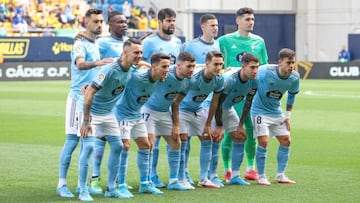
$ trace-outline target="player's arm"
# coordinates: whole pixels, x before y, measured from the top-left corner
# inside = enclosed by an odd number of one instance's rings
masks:
[[[250,111],[252,103],[253,98],[256,93],[257,90],[255,89],[252,90],[247,94],[245,103],[243,107],[242,112],[239,123],[239,126],[243,126],[244,123],[248,114]]]
[[[183,99],[185,96],[185,94],[179,93],[174,99],[171,106],[172,114],[172,123],[173,121],[172,135],[175,139],[176,138],[180,136],[180,129],[179,112],[179,107],[180,103]]]
[[[288,91],[288,95],[286,108],[285,117],[285,121],[284,121],[287,126],[287,130],[290,131],[291,127],[290,126],[290,120],[291,114],[295,100],[295,94],[293,94],[289,92]]]
[[[236,133],[240,136],[242,136],[246,137],[246,132],[243,126],[247,116],[249,114],[251,107],[253,98],[256,92],[256,89],[253,89],[247,94],[245,103],[243,107],[239,122],[238,129],[237,128],[238,133]]]
[[[218,107],[219,100],[221,93],[222,92],[218,92],[216,93],[214,92],[209,109],[208,115],[203,132],[203,134],[207,134],[213,137],[214,136],[211,129],[211,122],[213,118]]]
[[[88,87],[84,97],[83,116],[84,116],[81,127],[80,132],[82,137],[86,138],[88,134],[92,132],[91,125],[91,118],[90,114],[92,102],[93,102],[93,98],[94,94],[99,90],[92,85]]]
[[[216,127],[215,129],[214,136],[217,137],[222,138],[223,136],[224,131],[223,130],[222,112],[222,105],[227,96],[227,94],[221,93],[220,97],[219,98],[218,105],[215,114]]]
[[[113,59],[111,58],[107,58],[100,60],[99,60],[92,62],[85,61],[85,60],[86,59],[81,57],[76,59],[76,63],[79,70],[88,70],[95,67],[105,65],[105,64],[113,62]]]

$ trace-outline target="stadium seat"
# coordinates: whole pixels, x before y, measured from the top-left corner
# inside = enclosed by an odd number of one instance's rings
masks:
[[[113,6],[116,11],[121,12],[123,11],[122,6],[123,5],[118,4],[114,4]]]

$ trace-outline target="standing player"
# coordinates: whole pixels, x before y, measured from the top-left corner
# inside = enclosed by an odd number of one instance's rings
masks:
[[[72,154],[79,141],[79,137],[77,137],[78,123],[76,109],[77,109],[76,104],[81,94],[81,89],[83,85],[91,81],[94,76],[95,72],[93,68],[104,65],[113,61],[110,59],[106,59],[100,60],[99,48],[95,42],[96,37],[102,33],[102,26],[103,20],[102,15],[102,11],[97,9],[89,9],[86,13],[85,18],[86,26],[86,30],[84,34],[84,39],[75,40],[71,54],[71,84],[70,91],[67,98],[65,127],[66,139],[64,146],[60,155],[59,174],[59,180],[56,192],[60,197],[75,197],[68,188],[66,180],[67,173],[71,159]],[[79,196],[82,198],[84,194]]]
[[[258,81],[256,80],[256,76],[259,65],[257,57],[248,53],[242,56],[242,65],[241,69],[233,69],[223,74],[225,82],[224,85],[224,90],[220,95],[218,107],[215,116],[216,126],[215,130],[216,136],[213,141],[213,148],[215,147],[218,151],[213,150],[212,159],[212,163],[217,163],[210,166],[210,177],[212,181],[217,176],[217,172],[218,155],[219,143],[223,137],[223,125],[227,132],[229,132],[233,142],[232,153],[232,176],[228,184],[244,185],[248,185],[250,184],[242,179],[239,174],[241,164],[243,159],[244,149],[244,143],[247,138],[243,125],[246,117],[250,110],[253,97],[257,91]],[[233,106],[240,102],[246,98],[245,104],[242,110],[242,113],[240,117],[237,115]],[[221,129],[217,132],[216,129]]]
[[[269,137],[276,137],[280,143],[277,154],[277,160],[278,164],[277,169],[277,174],[275,179],[278,183],[293,184],[296,182],[291,180],[284,174],[287,166],[290,152],[290,145],[291,141],[290,132],[290,116],[295,100],[295,96],[299,91],[299,85],[300,81],[299,74],[293,70],[295,61],[295,53],[292,49],[284,48],[280,50],[279,55],[278,65],[265,65],[259,68],[258,75],[259,84],[258,88],[258,92],[255,96],[251,110],[252,119],[254,127],[254,136],[257,137],[258,143],[256,154],[256,162],[259,175],[258,183],[262,185],[271,185],[265,174],[266,160],[267,156]],[[288,93],[285,116],[283,115],[280,102],[282,97],[286,92]]]
[[[129,198],[130,196],[117,190],[115,186],[115,182],[119,168],[120,154],[123,145],[120,139],[120,131],[114,114],[112,110],[121,93],[124,89],[128,76],[136,68],[132,65],[137,65],[142,58],[142,48],[140,40],[130,39],[124,42],[124,50],[120,58],[113,63],[107,65],[102,67],[97,75],[87,89],[84,100],[84,105],[83,118],[80,130],[81,136],[88,141],[84,142],[80,154],[80,163],[88,163],[92,152],[95,139],[94,136],[100,139],[106,139],[110,146],[110,152],[108,162],[108,177],[107,190],[105,193],[105,197],[122,198]],[[79,174],[80,186],[84,182],[86,182],[88,170],[80,170],[81,174]]]
[[[169,8],[165,8],[158,11],[158,16],[159,28],[157,32],[149,36],[143,40],[143,51],[144,49],[143,57],[149,64],[152,54],[157,53],[161,53],[168,54],[171,58],[171,64],[174,65],[176,64],[178,55],[179,55],[181,46],[181,40],[174,35],[175,29],[176,14],[175,11]],[[151,156],[150,163],[151,168],[150,175],[152,183],[157,187],[165,187],[164,183],[160,181],[156,169],[159,152],[159,146],[160,136],[155,139],[155,136],[149,137],[151,145],[150,158]]]
[[[173,100],[182,88],[184,88],[189,84],[189,80],[192,76],[195,66],[195,58],[188,52],[182,52],[178,57],[178,61],[176,65],[172,66],[169,71],[169,75],[165,81],[159,84],[149,99],[142,108],[142,113],[145,120],[149,136],[149,137],[162,136],[166,141],[169,147],[167,151],[170,174],[169,180],[167,188],[170,190],[188,190],[192,188],[187,186],[185,188],[178,180],[178,175],[180,160],[180,146],[181,144],[179,134],[180,126],[176,126],[176,124],[172,122],[170,107]],[[172,133],[173,131],[177,131],[177,133]]]
[[[210,125],[212,119],[216,111],[218,99],[223,88],[224,79],[221,75],[221,71],[223,66],[223,56],[221,52],[217,51],[210,51],[206,56],[206,64],[205,68],[198,68],[191,79],[188,87],[180,92],[175,99],[172,106],[173,111],[172,112],[174,123],[179,123],[179,118],[182,122],[180,124],[180,134],[182,142],[186,144],[188,135],[194,135],[198,136],[201,143],[200,150],[200,179],[198,185],[202,187],[211,188],[219,188],[219,186],[209,180],[207,176],[211,160],[212,146],[212,140],[213,134]],[[212,98],[211,105],[209,109],[204,108],[204,101],[212,91],[214,93]],[[183,153],[181,156],[185,156]]]
[[[101,58],[109,58],[118,57],[122,54],[123,48],[123,43],[129,38],[126,36],[127,28],[127,20],[125,16],[119,12],[117,11],[112,11],[109,15],[108,17],[109,27],[110,36],[102,37],[97,40],[99,47]]]
[[[256,56],[259,60],[260,65],[266,64],[268,60],[268,57],[264,40],[259,36],[252,33],[255,19],[253,9],[244,7],[246,8],[240,8],[236,13],[236,22],[238,26],[238,30],[237,31],[223,36],[218,39],[220,45],[221,51],[224,55],[225,69],[229,67],[241,67],[241,59],[244,53],[250,53]],[[258,175],[255,170],[254,161],[255,157],[256,141],[253,137],[253,126],[252,126],[250,114],[249,113],[244,123],[247,136],[245,143],[245,148],[247,163],[247,167],[245,175],[245,179],[250,180],[258,180]],[[225,172],[225,181],[229,183],[231,176],[231,171],[229,166],[232,140],[228,133],[225,133],[221,148],[222,150],[223,160]],[[241,112],[245,100],[234,106],[238,116],[241,116]]]
[[[199,65],[205,64],[206,54],[210,51],[216,50],[220,50],[219,43],[215,39],[218,33],[218,21],[216,17],[212,14],[205,14],[200,17],[200,24],[202,32],[202,35],[195,39],[191,41],[186,42],[183,47],[183,51],[189,52],[195,56],[196,63]],[[185,151],[185,160],[181,160],[180,164],[179,175],[181,180],[185,176],[188,182],[193,185],[194,183],[190,176],[189,171],[187,166],[189,157],[190,149],[191,135],[189,135],[186,146],[183,142],[181,150]]]
[[[99,46],[99,49],[101,58],[111,58],[120,57],[123,52],[123,45],[126,40],[129,39],[126,35],[127,27],[127,21],[126,17],[119,12],[114,11],[109,14],[108,20],[109,26],[110,36],[102,37],[96,40]],[[90,180],[91,184],[91,189],[98,193],[102,193],[102,190],[100,182],[101,170],[101,164],[105,148],[106,141],[106,137],[97,137],[95,142],[94,155],[93,166],[93,170],[92,175]]]
[[[151,55],[151,65],[150,69],[143,69],[135,71],[131,76],[126,84],[124,92],[118,101],[114,109],[116,117],[120,127],[120,131],[123,144],[123,150],[121,153],[121,158],[118,176],[119,189],[124,191],[127,190],[126,183],[126,178],[128,158],[128,154],[130,147],[130,138],[133,138],[138,147],[137,164],[140,177],[140,184],[139,191],[140,193],[163,194],[163,192],[153,186],[149,180],[150,142],[149,144],[148,134],[145,123],[140,111],[141,108],[148,99],[157,86],[159,82],[163,82],[166,78],[169,70],[170,62],[170,56],[160,53]]]

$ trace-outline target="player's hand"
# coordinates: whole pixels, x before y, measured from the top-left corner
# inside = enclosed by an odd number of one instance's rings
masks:
[[[99,60],[95,62],[95,64],[97,67],[100,66],[105,65],[109,63],[112,63],[113,62],[113,58],[104,58],[106,59]]]
[[[214,133],[213,140],[215,142],[219,142],[223,139],[224,133],[224,131],[223,126],[216,126]]]
[[[138,39],[141,41],[145,40],[144,39],[152,34],[152,32],[147,32],[147,33],[143,35]]]
[[[84,84],[81,89],[81,94],[84,95],[85,95],[87,87],[90,85],[88,84]]]
[[[172,137],[174,140],[178,140],[179,139],[180,141],[180,127],[173,127],[172,130]]]
[[[244,125],[239,125],[237,129],[237,138],[238,138],[244,137],[246,140],[247,135],[246,137],[246,132],[243,126]]]
[[[209,136],[212,138],[213,137],[213,133],[211,127],[209,126],[205,126],[203,131],[202,136],[206,136],[204,137]]]
[[[290,128],[291,130],[290,125],[290,118],[286,118],[284,121],[284,122],[286,126],[288,131],[290,132]]]
[[[74,41],[78,40],[82,40],[86,38],[83,33],[79,32],[81,33],[79,33],[74,37]]]
[[[138,66],[137,64],[138,69],[143,69],[152,67],[151,66],[151,64],[150,64],[145,61],[141,60],[140,62],[139,60]]]
[[[87,138],[87,137],[90,132],[91,135],[92,131],[92,127],[90,121],[84,121],[81,126],[80,131],[81,137],[86,138]]]

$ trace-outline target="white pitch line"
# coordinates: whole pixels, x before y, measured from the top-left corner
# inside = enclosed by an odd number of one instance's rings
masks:
[[[309,91],[305,91],[304,94],[307,95],[311,96],[326,97],[331,97],[348,98],[360,98],[360,95],[344,95],[333,93],[325,93]]]

